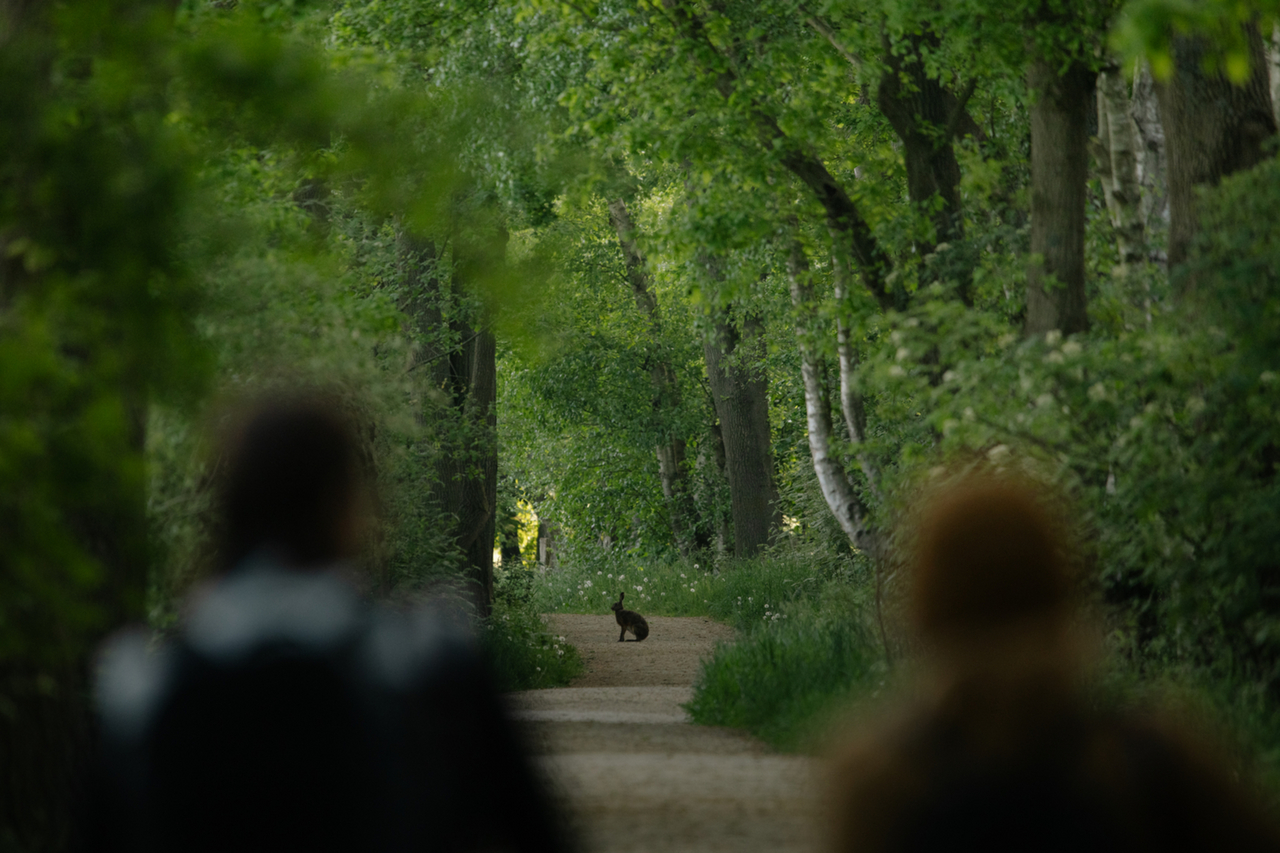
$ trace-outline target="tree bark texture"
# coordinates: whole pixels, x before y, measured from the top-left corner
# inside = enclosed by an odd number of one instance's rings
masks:
[[[814,317],[816,302],[809,280],[810,269],[802,247],[794,243],[789,254],[788,271],[792,303],[797,315],[797,332],[802,356],[801,368],[805,397],[808,439],[812,462],[824,500],[852,545],[857,549],[872,553],[874,543],[867,521],[866,512],[840,462],[832,453],[831,448],[835,435],[829,396],[824,379],[825,367],[810,338],[811,333],[805,321]]]
[[[843,311],[837,309],[837,353],[839,365],[840,389],[840,409],[846,424],[847,438],[873,495],[877,501],[881,500],[878,472],[864,452],[866,429],[865,409],[857,375],[859,362],[852,340],[850,327]],[[852,270],[846,260],[835,252],[832,259],[835,299],[837,306],[845,306],[850,290]]]
[[[744,558],[754,556],[764,547],[781,522],[773,464],[771,434],[769,421],[767,376],[759,366],[763,353],[763,327],[758,317],[749,314],[739,330],[728,316],[717,318],[712,339],[704,343],[706,367],[724,447],[725,466],[730,492],[735,557]]]
[[[441,505],[455,516],[454,540],[461,551],[479,595],[482,615],[488,615],[493,596],[493,552],[496,529],[497,457],[496,422],[496,340],[487,328],[474,329],[468,324],[456,323],[455,334],[470,341],[458,347],[441,362],[441,387],[448,395],[455,424],[449,439],[441,443],[441,453],[438,459],[436,495]]]
[[[732,500],[730,496],[728,511],[725,511],[724,494],[728,492],[727,464],[725,447],[721,425],[714,417],[709,425],[706,439],[698,458],[698,467],[704,471],[701,479],[704,490],[700,498],[710,509],[716,554],[726,554],[732,541]]]
[[[1280,22],[1273,25],[1271,35],[1266,41],[1265,48],[1268,66],[1269,88],[1271,97],[1273,117],[1280,127]]]
[[[497,457],[496,420],[496,342],[483,317],[449,320],[446,343],[433,343],[419,349],[411,369],[422,369],[432,394],[424,403],[423,418],[439,430],[433,494],[444,513],[453,518],[450,536],[463,556],[483,615],[488,615],[493,593],[493,548],[496,532]],[[426,339],[438,341],[447,324],[440,307],[443,297],[443,261],[433,243],[410,247],[418,263],[402,307]],[[456,279],[465,279],[469,264],[467,256],[456,247],[452,273]],[[499,249],[496,242],[486,250],[496,253]]]
[[[936,78],[928,75],[920,58],[920,49],[926,41],[937,42],[923,35],[916,35],[906,44],[910,49],[903,52],[887,49],[885,58],[887,69],[880,79],[877,91],[877,105],[901,140],[907,179],[909,200],[918,205],[931,201],[935,195],[941,198],[943,204],[932,213],[935,240],[919,247],[921,255],[931,253],[938,242],[952,242],[964,236],[960,190],[961,171],[951,142],[965,105],[949,93]]]
[[[668,505],[673,534],[681,551],[687,553],[692,549],[695,514],[688,482],[685,440],[668,427],[655,451],[658,461],[663,493]],[[655,342],[661,338],[661,319],[656,296],[652,290],[643,254],[636,241],[636,228],[624,200],[617,199],[609,203],[610,222],[616,232],[625,263],[626,276],[638,308],[648,321],[651,340]],[[660,423],[664,424],[681,407],[681,394],[675,369],[668,359],[652,352],[647,359],[653,393],[651,405]]]
[[[1101,70],[1097,79],[1098,151],[1099,176],[1116,237],[1121,266],[1142,262],[1146,257],[1146,231],[1142,208],[1142,194],[1138,168],[1139,134],[1132,117],[1127,83],[1118,67],[1112,66]]]
[[[1141,213],[1148,235],[1153,229],[1166,227],[1169,220],[1168,185],[1166,147],[1155,84],[1148,66],[1143,61],[1135,73],[1130,103],[1130,113],[1140,138],[1140,144],[1137,151],[1139,181],[1141,185],[1142,201]],[[1167,254],[1153,254],[1151,259],[1166,262]]]
[[[1265,157],[1264,142],[1276,132],[1276,121],[1272,111],[1268,65],[1262,39],[1255,26],[1246,27],[1252,56],[1251,78],[1239,87],[1220,74],[1206,74],[1202,66],[1207,45],[1197,36],[1178,36],[1173,43],[1174,72],[1168,81],[1156,86],[1167,149],[1170,209],[1169,264],[1174,265],[1184,262],[1197,229],[1195,194],[1196,186],[1217,184],[1222,178],[1260,162]]]
[[[1031,63],[1027,81],[1034,99],[1031,109],[1031,260],[1028,272],[1024,332],[1028,337],[1056,330],[1068,334],[1085,331],[1088,325],[1084,277],[1084,239],[1088,152],[1088,123],[1093,76],[1082,66],[1074,65],[1060,75],[1053,63],[1040,58]]]

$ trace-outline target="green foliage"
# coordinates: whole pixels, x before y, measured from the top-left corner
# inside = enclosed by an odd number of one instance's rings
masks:
[[[788,751],[812,747],[822,735],[830,714],[856,697],[875,696],[889,675],[881,648],[868,622],[866,605],[848,584],[829,584],[820,599],[783,607],[779,617],[768,621],[731,644],[722,644],[701,670],[688,709],[695,723],[745,728],[774,747]]]
[[[858,585],[866,580],[868,568],[864,561],[804,542],[783,542],[757,558],[746,560],[726,559],[714,564],[692,558],[645,559],[597,549],[583,554],[567,565],[539,572],[531,587],[532,607],[541,612],[607,613],[620,592],[627,592],[626,606],[645,614],[668,616],[708,616],[744,630],[782,618],[783,610],[793,602],[817,600],[830,585]]]
[[[172,251],[190,181],[182,136],[167,122],[163,93],[164,50],[151,42],[164,34],[164,14],[150,5],[102,3],[68,6],[49,22],[32,13],[21,32],[9,34],[0,53],[0,152],[0,416],[0,662],[19,658],[44,666],[74,660],[104,627],[141,606],[141,584],[128,584],[129,573],[139,579],[146,562],[145,530],[140,525],[145,480],[141,454],[142,414],[147,397],[187,401],[202,387],[207,361],[190,324],[200,294]]]
[[[482,638],[488,657],[503,690],[536,689],[563,686],[582,673],[584,666],[578,651],[562,637],[550,634],[539,609],[531,605],[529,594],[531,573],[520,566],[505,572],[501,569],[495,570],[495,600],[493,612],[483,623]]]

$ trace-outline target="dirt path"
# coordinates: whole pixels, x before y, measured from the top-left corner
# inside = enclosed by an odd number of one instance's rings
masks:
[[[732,630],[706,619],[651,617],[651,635],[643,643],[617,643],[618,630],[612,616],[549,615],[550,627],[579,649],[586,664],[586,672],[572,687],[512,694],[517,716],[527,723],[531,743],[574,819],[586,851],[617,853],[768,851],[804,853],[814,850],[816,818],[812,761],[802,757],[778,755],[742,731],[690,725],[681,705],[690,699],[700,660],[710,653],[716,641],[731,638]]]

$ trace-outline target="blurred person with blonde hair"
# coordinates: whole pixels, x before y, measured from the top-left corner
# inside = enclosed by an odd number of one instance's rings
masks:
[[[907,610],[928,659],[929,672],[915,701],[864,732],[836,757],[831,788],[831,849],[839,853],[976,849],[987,851],[1280,850],[1280,835],[1258,804],[1211,754],[1174,729],[1138,716],[1097,709],[1088,690],[1065,521],[1046,491],[1021,478],[979,472],[937,489],[925,499],[905,538],[913,541]]]

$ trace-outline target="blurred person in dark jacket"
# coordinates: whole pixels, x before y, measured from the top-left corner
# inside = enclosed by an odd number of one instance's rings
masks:
[[[367,605],[347,580],[366,525],[367,485],[355,431],[339,406],[322,395],[269,398],[245,409],[225,443],[219,464],[218,576],[193,594],[176,640],[158,645],[141,631],[119,635],[102,652],[96,699],[103,735],[101,792],[92,821],[99,848],[154,851],[292,851],[470,850],[564,851],[565,837],[500,701],[465,619],[436,604],[403,613]]]
[[[1253,796],[1228,773],[1217,758],[1180,730],[1137,715],[1099,709],[1088,692],[1070,560],[1062,519],[1046,493],[1024,480],[977,474],[937,491],[914,520],[909,611],[932,668],[915,701],[865,731],[838,755],[831,781],[832,849],[840,853],[957,850],[1009,851],[1280,850],[1280,834]]]

